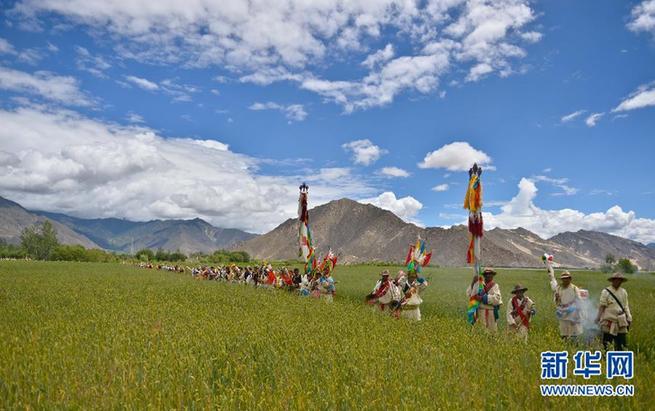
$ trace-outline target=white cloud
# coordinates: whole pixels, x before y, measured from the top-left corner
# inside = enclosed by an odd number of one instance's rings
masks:
[[[378,172],[381,174],[388,177],[398,177],[402,178],[409,177],[410,173],[407,171],[403,169],[396,167],[384,167]]]
[[[434,191],[439,192],[444,192],[448,190],[449,188],[449,184],[444,183],[442,184],[437,185],[431,189]]]
[[[499,227],[508,229],[522,227],[533,232],[545,238],[549,238],[559,233],[569,231],[590,230],[606,232],[645,243],[655,242],[655,219],[637,218],[634,211],[625,212],[620,206],[616,205],[603,212],[595,212],[587,214],[573,209],[547,210],[541,209],[534,203],[538,190],[534,182],[524,177],[518,184],[519,192],[512,200],[502,206],[500,214],[483,213],[485,224],[489,229]]]
[[[651,106],[655,106],[655,83],[651,83],[649,84],[641,85],[637,90],[632,93],[620,103],[617,107],[612,110],[612,112],[620,112],[633,110]],[[653,4],[655,5],[655,0],[653,0]]]
[[[304,110],[304,106],[301,104],[297,104],[283,105],[273,102],[268,102],[264,103],[256,102],[249,107],[250,110],[258,111],[265,110],[276,110],[282,112],[285,116],[289,122],[297,121],[301,121],[305,120],[307,116],[307,112]]]
[[[7,41],[6,39],[2,38],[0,38],[0,54],[15,54],[16,52],[12,44]]]
[[[202,218],[218,226],[239,228],[257,232],[268,231],[297,213],[298,181],[303,181],[307,175],[263,175],[258,172],[258,166],[263,160],[231,151],[227,145],[219,141],[184,138],[165,138],[143,126],[126,126],[94,120],[67,110],[44,110],[37,107],[20,107],[12,110],[0,109],[0,152],[7,154],[0,155],[0,192],[27,207],[67,213],[82,217],[117,217],[141,220],[160,218]],[[340,197],[360,198],[372,196],[379,191],[368,184],[365,177],[350,175],[347,169],[323,169],[309,176],[311,205],[316,206]]]
[[[156,83],[144,78],[142,78],[135,76],[129,75],[124,77],[126,80],[143,89],[151,91],[160,89],[159,88],[159,87]]]
[[[316,92],[327,100],[342,105],[346,111],[386,105],[403,92],[426,94],[437,91],[440,80],[446,73],[466,73],[467,80],[474,81],[494,73],[504,76],[513,73],[512,62],[527,55],[522,45],[539,41],[541,34],[529,28],[536,17],[529,0],[499,0],[495,1],[467,0],[394,0],[316,1],[292,0],[271,2],[263,0],[235,1],[158,2],[155,8],[149,0],[135,0],[128,3],[99,0],[51,0],[47,2],[24,0],[14,6],[12,13],[37,26],[40,16],[58,14],[70,23],[83,25],[94,32],[103,32],[117,39],[116,51],[120,57],[157,64],[174,64],[186,67],[219,67],[239,76],[241,80],[264,84],[276,81],[294,81],[302,88]],[[346,54],[363,62],[369,73],[348,78],[326,79],[315,75],[327,65],[332,64]],[[392,40],[381,50],[371,53],[371,48],[383,38]],[[395,50],[407,50],[406,55],[396,56]]]
[[[415,222],[413,219],[423,207],[422,203],[417,200],[412,196],[408,196],[400,198],[396,197],[395,193],[391,192],[384,192],[376,197],[360,200],[359,202],[366,204],[371,204],[381,208],[392,212],[402,219],[409,222]]]
[[[532,31],[524,33],[520,36],[525,40],[531,43],[535,43],[541,40],[543,36],[542,33]]]
[[[593,127],[596,126],[597,122],[604,116],[604,113],[600,112],[602,113],[593,113],[588,116],[585,120],[585,124],[589,127]]]
[[[89,106],[93,104],[91,100],[79,89],[79,83],[75,78],[68,76],[59,76],[50,72],[42,71],[38,71],[32,74],[0,66],[0,89],[21,93],[36,95],[42,98],[67,105],[84,106]]]
[[[75,49],[76,53],[76,65],[79,70],[86,71],[99,78],[107,78],[105,71],[112,67],[102,56],[94,55],[87,49],[78,45]]]
[[[160,91],[172,97],[172,102],[191,102],[192,100],[191,94],[199,92],[199,88],[195,86],[186,84],[179,84],[173,79],[165,79],[158,83],[146,79],[130,75],[125,77],[128,81],[143,89],[150,91]]]
[[[483,77],[487,74],[493,72],[493,68],[490,64],[486,63],[480,63],[472,67],[466,79],[468,81],[477,81]]]
[[[374,144],[368,139],[353,140],[351,142],[342,144],[342,148],[353,153],[353,159],[355,163],[367,166],[378,160],[383,154],[387,153],[387,151]]]
[[[568,185],[569,179],[567,178],[553,178],[546,176],[540,175],[531,177],[531,180],[536,181],[548,182],[554,186],[561,189],[562,191],[551,194],[557,196],[566,196],[575,195],[579,190],[575,188]]]
[[[131,123],[143,123],[145,122],[142,116],[138,114],[133,112],[129,112],[126,117],[127,120]]]
[[[655,35],[655,0],[646,0],[632,8],[631,19],[627,26],[632,32],[642,32],[640,31],[648,32]]]
[[[569,122],[575,119],[586,112],[586,110],[580,110],[573,112],[562,117],[561,118],[561,122],[564,123]]]
[[[19,52],[18,53],[17,57],[20,62],[25,63],[31,65],[36,65],[45,57],[44,52],[38,49],[34,48],[27,48],[29,49],[24,49]]]
[[[385,62],[389,60],[394,57],[395,53],[394,48],[392,44],[387,44],[384,49],[379,50],[374,53],[369,55],[362,63],[362,65],[371,69],[380,63]]]
[[[421,168],[444,168],[450,171],[467,171],[475,163],[481,166],[487,166],[486,169],[494,169],[490,165],[492,160],[487,154],[474,148],[467,142],[454,142],[445,145],[438,149],[427,154],[422,162],[417,165]]]

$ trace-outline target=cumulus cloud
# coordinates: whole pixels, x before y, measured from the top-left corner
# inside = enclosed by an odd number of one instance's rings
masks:
[[[0,193],[32,209],[69,213],[81,217],[116,217],[140,220],[159,218],[203,218],[217,226],[238,228],[263,233],[297,213],[297,185],[306,179],[311,187],[310,195],[312,207],[342,197],[359,198],[372,196],[379,191],[360,176],[354,176],[345,169],[323,169],[309,175],[266,175],[259,172],[260,159],[231,151],[228,145],[219,141],[174,137],[163,137],[147,127],[132,125],[127,126],[95,120],[67,110],[25,106],[12,109],[0,109]]]
[[[388,104],[402,92],[431,93],[437,90],[441,78],[447,73],[466,73],[467,80],[476,81],[495,72],[503,77],[512,73],[512,62],[525,56],[524,45],[540,41],[541,34],[529,28],[536,17],[529,0],[429,0],[425,1],[389,0],[372,1],[362,0],[342,2],[290,0],[284,1],[161,2],[155,7],[147,0],[135,0],[127,3],[98,0],[54,0],[48,1],[22,0],[13,7],[12,13],[36,25],[41,17],[52,13],[64,17],[68,22],[83,25],[94,31],[105,32],[118,39],[116,51],[121,57],[160,64],[180,64],[187,67],[217,67],[236,74],[243,80],[265,85],[275,81],[294,81],[303,89],[312,91],[350,111]],[[347,78],[322,79],[316,73],[345,53],[351,53],[362,60],[368,73]],[[383,39],[395,39],[381,50],[371,53],[370,47]],[[405,55],[395,56],[398,49],[408,50]]]
[[[342,144],[343,149],[352,153],[355,164],[370,165],[379,159],[384,154],[388,151],[374,144],[368,139],[353,140],[351,142]]]
[[[544,238],[549,238],[559,233],[568,231],[589,230],[606,232],[645,243],[655,242],[655,219],[637,218],[634,211],[624,211],[620,206],[616,205],[603,212],[595,212],[587,214],[573,209],[545,210],[538,207],[534,202],[538,191],[535,181],[525,178],[519,181],[517,195],[501,207],[501,212],[497,214],[484,212],[485,225],[489,228],[499,227],[508,229],[522,227],[536,233]]]
[[[631,19],[627,25],[630,30],[634,32],[647,32],[655,35],[655,0],[645,0],[633,8],[631,12]]]
[[[580,110],[573,112],[562,117],[561,118],[561,122],[564,123],[569,122],[577,118],[586,112],[586,110]]]
[[[0,66],[0,88],[9,91],[34,95],[44,99],[67,105],[76,106],[90,106],[94,103],[79,89],[79,82],[75,78],[68,76],[59,76],[50,72],[42,71],[38,71],[33,74]]]
[[[378,172],[382,175],[389,177],[399,177],[403,178],[411,176],[409,172],[403,169],[396,167],[384,167]]]
[[[655,106],[655,82],[648,84],[642,85],[622,101],[617,107],[612,110],[614,112],[623,112],[647,107],[651,106]],[[655,9],[655,0],[653,0],[654,7]]]
[[[258,111],[265,110],[273,110],[280,111],[286,117],[289,122],[302,121],[306,119],[307,113],[304,108],[303,104],[297,104],[283,105],[273,102],[268,102],[264,103],[256,102],[249,107],[250,110]]]
[[[432,190],[438,192],[444,192],[448,190],[449,188],[449,184],[445,183],[441,184],[440,184],[433,187]]]
[[[490,166],[492,159],[485,153],[472,147],[468,142],[454,142],[445,145],[438,149],[427,154],[422,162],[417,165],[421,168],[443,168],[452,171],[466,171],[475,163],[481,166],[486,166],[487,169],[494,167]]]
[[[604,113],[600,112],[602,113],[593,113],[588,116],[585,120],[585,124],[589,127],[595,127],[597,123],[604,115]]]
[[[422,203],[417,200],[412,196],[408,196],[400,198],[396,197],[395,193],[391,192],[384,192],[376,197],[360,200],[361,203],[374,205],[381,208],[392,212],[402,219],[409,222],[415,222],[413,219],[423,207]]]

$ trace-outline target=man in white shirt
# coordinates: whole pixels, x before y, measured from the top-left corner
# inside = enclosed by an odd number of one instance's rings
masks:
[[[621,285],[628,279],[619,273],[615,273],[607,280],[611,282],[611,286],[603,289],[601,293],[598,314],[595,322],[600,324],[603,335],[603,344],[606,350],[612,342],[618,352],[626,348],[627,334],[632,321],[627,292]]]

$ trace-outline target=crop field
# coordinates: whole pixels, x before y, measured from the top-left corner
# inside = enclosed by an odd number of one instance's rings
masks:
[[[337,266],[337,296],[333,304],[278,291],[255,289],[243,285],[193,280],[190,275],[111,264],[0,261],[0,409],[100,408],[163,409],[457,409],[652,409],[655,399],[655,275],[637,274],[626,283],[634,321],[627,343],[635,353],[635,377],[631,380],[606,380],[604,375],[587,380],[572,374],[572,355],[566,384],[634,384],[635,394],[631,397],[543,398],[539,392],[541,351],[568,350],[571,354],[580,348],[560,341],[545,270],[500,270],[496,278],[507,304],[511,287],[519,281],[527,286],[538,310],[527,344],[506,333],[503,309],[499,334],[489,335],[465,323],[465,289],[471,278],[471,269],[425,269],[430,286],[423,295],[423,322],[412,323],[383,316],[363,304],[363,298],[372,288],[382,268],[371,266]],[[573,273],[574,283],[589,290],[594,303],[606,282],[604,273]]]

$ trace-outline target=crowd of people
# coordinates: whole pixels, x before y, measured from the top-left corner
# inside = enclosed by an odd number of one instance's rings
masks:
[[[333,277],[330,267],[315,268],[306,273],[302,274],[298,268],[292,269],[285,267],[275,268],[270,264],[240,267],[234,264],[212,266],[184,267],[178,266],[156,265],[141,263],[139,267],[178,272],[189,272],[193,278],[199,280],[208,280],[242,284],[265,289],[279,289],[297,293],[302,296],[313,297],[332,302],[336,292],[336,283]]]

